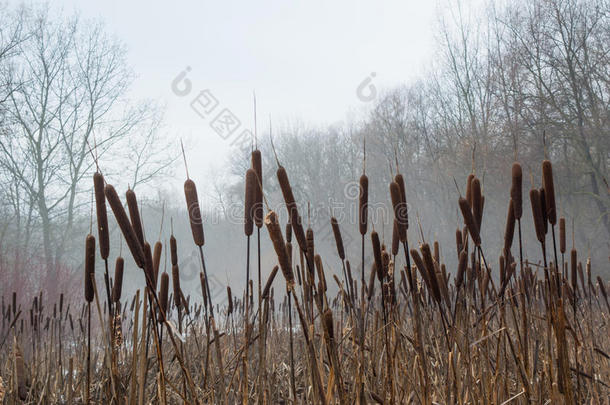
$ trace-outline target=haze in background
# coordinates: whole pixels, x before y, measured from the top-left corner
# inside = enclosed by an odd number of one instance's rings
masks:
[[[210,128],[209,123],[194,112],[189,103],[200,90],[208,89],[217,98],[220,107],[230,109],[241,122],[243,128],[253,128],[252,91],[257,92],[259,129],[268,127],[269,115],[277,126],[288,121],[301,121],[311,125],[323,125],[350,118],[370,104],[357,98],[356,88],[374,72],[371,83],[379,90],[405,82],[421,73],[432,52],[435,5],[430,2],[398,1],[378,2],[345,0],[329,2],[315,0],[303,2],[269,1],[262,2],[212,1],[165,2],[131,1],[86,2],[67,0],[53,3],[53,8],[63,7],[66,13],[79,12],[83,18],[94,18],[105,22],[108,31],[126,44],[129,62],[137,76],[130,93],[135,98],[149,98],[162,101],[166,104],[165,131],[168,137],[183,138],[187,145],[191,175],[199,182],[205,182],[205,174],[210,167],[223,165],[231,148],[231,139],[223,140]],[[171,81],[187,67],[191,68],[188,78],[192,83],[192,91],[187,97],[179,97],[171,91]],[[176,174],[181,180],[183,174],[180,165]]]

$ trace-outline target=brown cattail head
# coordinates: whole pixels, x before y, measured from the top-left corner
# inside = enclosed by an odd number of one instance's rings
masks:
[[[135,193],[132,189],[128,189],[126,193],[126,199],[130,217],[131,223],[140,244],[143,245],[144,243],[143,230],[138,205],[137,198]]]
[[[390,259],[389,253],[384,249],[382,249],[382,262],[383,268],[381,273],[380,275],[378,271],[378,276],[381,283],[383,283],[383,279],[388,279],[389,275]]]
[[[115,262],[115,266],[114,281],[112,295],[112,300],[115,304],[120,301],[122,293],[123,276],[124,266],[124,260],[120,255]]]
[[[390,191],[391,199],[393,207],[395,219],[397,221],[399,234],[399,239],[403,242],[406,238],[406,231],[408,224],[407,208],[406,204],[402,199],[400,188],[397,182],[390,182]]]
[[[269,297],[269,293],[275,277],[279,269],[277,265],[275,266],[274,266],[268,279],[263,290],[262,297],[262,299],[265,299]]]
[[[514,213],[514,202],[512,198],[511,198],[508,209],[506,225],[505,229],[504,242],[504,249],[507,254],[510,250],[512,246],[516,221]]]
[[[465,197],[470,207],[472,208],[472,202],[473,204],[472,197],[472,181],[474,180],[475,176],[472,172],[471,174],[469,174],[467,178],[466,191],[466,197]]]
[[[480,246],[481,242],[479,230],[474,218],[468,202],[465,198],[461,197],[459,199],[459,206],[462,213],[465,224],[469,232],[472,239],[476,246]]]
[[[200,209],[196,186],[193,180],[187,179],[184,184],[184,189],[192,234],[195,245],[202,247],[205,241],[204,239],[203,220]]]
[[[294,274],[287,253],[281,229],[278,220],[277,214],[273,211],[269,211],[265,218],[265,223],[271,239],[283,274],[286,280],[287,286],[290,291],[293,288],[295,280],[294,279]]]
[[[367,290],[367,295],[369,302],[374,294],[375,282],[375,277],[377,273],[377,271],[375,263],[373,263],[371,269],[368,287]]]
[[[427,243],[423,243],[420,248],[424,264],[427,271],[430,282],[430,286],[435,297],[440,304],[441,301],[441,295],[439,285],[433,260],[432,253],[430,247]]]
[[[290,223],[289,221],[286,225],[285,231],[286,237],[286,243],[291,243],[292,241],[292,228]]]
[[[382,279],[383,269],[381,250],[380,242],[378,233],[374,229],[371,234],[371,238],[373,250],[374,260],[378,277],[380,280]]]
[[[161,310],[163,314],[167,315],[169,287],[169,274],[164,271],[161,275],[160,285],[159,298],[159,303]]]
[[[545,236],[548,232],[548,220],[546,208],[546,193],[543,187],[539,189],[539,191],[542,216],[543,220],[544,230]]]
[[[148,242],[145,242],[143,247],[145,258],[145,263],[144,270],[147,283],[148,287],[156,290],[156,285],[157,285],[154,272],[153,265],[152,253],[150,245]],[[149,285],[148,283],[152,283]]]
[[[395,181],[398,185],[400,190],[401,202],[403,216],[402,219],[404,223],[404,241],[402,238],[401,240],[403,243],[406,239],[406,231],[409,227],[408,212],[408,206],[406,198],[406,191],[404,179],[402,174],[398,173],[395,177]]]
[[[174,265],[173,264],[172,269],[173,292],[174,303],[177,308],[181,308],[181,291],[180,282],[179,269],[178,265]]]
[[[323,318],[324,328],[328,336],[329,340],[333,341],[334,339],[334,329],[332,312],[333,311],[329,308],[325,310],[323,314]]]
[[[428,289],[432,292],[431,282],[426,267],[418,250],[416,249],[411,249],[410,252],[414,263],[416,267],[419,271]]]
[[[341,260],[345,260],[345,252],[344,248],[343,241],[339,225],[337,220],[335,217],[331,217],[331,224],[336,244],[338,254]]]
[[[368,178],[365,173],[361,175],[359,182],[359,231],[361,235],[365,235],[367,231],[368,223]]]
[[[255,203],[257,184],[256,172],[252,169],[248,169],[246,172],[245,186],[244,223],[244,231],[246,236],[251,236],[253,232],[254,222],[254,213]]]
[[[251,162],[252,168],[256,174],[255,183],[254,211],[253,214],[254,221],[258,229],[263,226],[264,217],[263,206],[263,191],[261,187],[263,183],[262,174],[262,158],[261,151],[255,148],[251,155]]]
[[[93,278],[95,275],[95,237],[89,233],[86,237],[85,246],[85,281],[84,283],[85,299],[88,303],[92,302],[94,297],[94,291]]]
[[[542,211],[540,193],[538,189],[534,188],[530,190],[530,199],[535,228],[537,239],[542,243],[545,241],[544,220]]]
[[[200,275],[200,283],[202,292],[202,296],[204,307],[206,308],[208,307],[207,292],[205,276],[203,272],[200,272],[199,277]]]
[[[512,167],[512,174],[511,197],[513,201],[513,206],[515,213],[515,219],[520,220],[522,216],[522,169],[519,163],[515,162]]]
[[[326,292],[327,290],[327,286],[326,282],[324,269],[321,257],[319,254],[316,254],[314,258],[315,267],[316,267],[318,275],[318,278],[322,287],[323,288],[319,290],[319,293]]]
[[[462,231],[458,228],[456,230],[456,246],[458,257],[460,256],[461,251],[462,251],[464,246],[463,245]]]
[[[227,286],[227,295],[228,303],[227,314],[229,315],[233,313],[233,301],[232,294],[230,286]]]
[[[561,216],[559,220],[559,233],[560,247],[560,251],[563,255],[566,251],[566,222],[565,217]]]
[[[139,268],[144,268],[144,261],[145,263],[142,247],[120,200],[116,191],[112,185],[107,184],[104,189],[106,198],[115,216],[117,222],[133,257]]]
[[[313,262],[315,253],[314,234],[313,230],[309,227],[306,232],[306,239],[307,247],[306,254],[309,265],[313,266],[314,264]],[[313,267],[309,270],[313,271]]]
[[[551,225],[555,225],[557,221],[555,195],[553,175],[551,162],[548,160],[544,160],[542,164],[542,177],[543,185],[545,192],[545,196],[546,206],[544,207],[548,220]]]
[[[301,218],[298,212],[298,208],[296,202],[285,168],[281,166],[277,169],[276,173],[288,212],[289,221],[291,225],[300,248],[303,252],[307,252],[307,243]]]
[[[483,212],[483,198],[482,193],[481,184],[479,179],[475,177],[472,181],[472,210],[473,216],[477,225],[480,232]]]
[[[104,190],[104,179],[102,174],[96,171],[93,176],[95,198],[96,202],[96,209],[98,233],[100,252],[102,259],[106,260],[109,255],[109,236],[107,214]]]
[[[153,266],[153,270],[155,285],[158,278],[159,271],[162,249],[162,243],[159,241],[157,241],[154,246],[153,251],[152,260]]]
[[[577,291],[577,266],[578,262],[577,255],[577,250],[574,248],[572,248],[571,253],[571,281],[572,287],[575,292]]]
[[[392,240],[391,251],[393,256],[395,256],[398,254],[399,248],[400,239],[399,234],[398,225],[396,219],[394,219],[393,224]]]
[[[170,237],[170,251],[171,265],[176,265],[178,264],[177,243],[176,239],[173,234]]]
[[[459,256],[459,260],[458,269],[456,277],[456,289],[459,290],[459,289],[463,283],[464,277],[468,263],[468,255],[466,251],[462,249]]]

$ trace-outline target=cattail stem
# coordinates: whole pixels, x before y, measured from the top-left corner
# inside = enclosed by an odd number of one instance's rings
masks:
[[[86,389],[85,404],[89,405],[90,401],[90,385],[91,353],[91,303],[90,300],[87,304],[87,360],[86,385]]]
[[[292,289],[288,289],[287,294],[288,292],[288,304],[289,326],[290,352],[291,380],[291,387],[293,399],[293,403],[297,403],[296,390],[295,374],[294,353],[293,333],[292,312]]]

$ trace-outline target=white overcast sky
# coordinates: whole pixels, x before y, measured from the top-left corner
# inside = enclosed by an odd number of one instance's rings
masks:
[[[252,91],[257,93],[259,130],[266,128],[269,115],[277,125],[288,120],[298,120],[314,125],[324,125],[337,122],[366,108],[367,104],[356,98],[356,87],[374,71],[373,85],[381,89],[407,82],[422,73],[432,56],[437,3],[429,1],[280,0],[272,1],[87,1],[63,0],[51,2],[51,8],[62,7],[65,13],[79,12],[84,18],[95,18],[104,21],[109,32],[124,42],[128,49],[128,61],[137,75],[130,96],[136,98],[153,98],[167,105],[165,133],[177,139],[184,138],[192,149],[188,154],[193,177],[203,177],[210,164],[219,167],[225,162],[230,142],[223,140],[210,129],[209,124],[190,109],[189,102],[199,90],[209,89],[217,98],[221,107],[229,108],[242,122],[244,129],[253,127]],[[171,91],[171,81],[188,66],[191,70],[188,76],[194,88],[189,96],[180,98]]]

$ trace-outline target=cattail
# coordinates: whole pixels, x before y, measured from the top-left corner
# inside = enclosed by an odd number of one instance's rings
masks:
[[[388,252],[384,249],[383,249],[381,254],[382,258],[382,263],[383,267],[381,275],[380,282],[381,282],[385,279],[389,279],[389,273],[390,257]]]
[[[468,264],[468,255],[466,251],[462,250],[459,256],[459,260],[458,269],[456,277],[456,288],[458,291],[463,282],[465,271],[466,273],[466,268]]]
[[[307,243],[303,227],[301,218],[298,212],[298,209],[286,171],[284,167],[280,166],[276,172],[276,173],[289,216],[289,221],[292,226],[294,233],[300,248],[303,252],[307,252]]]
[[[102,174],[96,171],[93,176],[95,198],[96,202],[96,208],[99,244],[100,250],[100,256],[105,260],[109,257],[109,236],[107,214],[104,191],[104,179]]]
[[[514,213],[514,202],[511,197],[509,204],[506,223],[504,239],[504,249],[507,254],[510,250],[512,246],[516,221]]]
[[[561,216],[559,220],[559,231],[560,247],[560,251],[563,255],[566,251],[566,224],[565,217]]]
[[[263,208],[262,171],[262,158],[261,151],[255,148],[251,155],[251,165],[256,175],[255,182],[255,188],[254,207],[253,218],[257,228],[261,228],[263,225],[264,215]]]
[[[116,303],[120,301],[122,293],[123,274],[124,268],[124,260],[120,255],[115,262],[115,266],[114,281],[112,295],[112,300]]]
[[[544,189],[545,188],[540,188],[539,192],[540,198],[540,203],[542,215],[542,219],[544,227],[544,230],[545,236],[548,232],[548,220],[546,208],[546,193]]]
[[[370,301],[374,294],[375,281],[375,277],[378,271],[375,263],[373,263],[371,269],[368,287],[367,292],[368,292],[367,297],[369,301]]]
[[[425,266],[428,273],[431,286],[435,297],[440,304],[441,297],[439,285],[436,273],[432,255],[430,247],[427,243],[423,243],[420,248]]]
[[[227,286],[227,294],[228,304],[227,315],[229,315],[233,313],[233,302],[231,290],[230,286]]]
[[[434,260],[436,264],[440,264],[440,249],[439,242],[435,240],[434,243],[433,248],[434,246]]]
[[[577,250],[574,248],[572,248],[571,253],[571,281],[572,287],[575,292],[577,291],[577,266],[578,262],[577,257]]]
[[[403,202],[400,187],[397,182],[390,182],[390,192],[395,218],[398,224],[399,239],[402,241],[406,240],[406,231],[408,224],[408,220],[406,203]]]
[[[463,243],[462,232],[458,227],[456,230],[456,246],[458,257],[463,249]]]
[[[132,226],[140,244],[143,245],[144,243],[143,230],[136,195],[132,189],[128,189],[126,193],[126,199]]]
[[[401,202],[404,207],[404,217],[402,218],[404,222],[405,228],[405,230],[408,229],[409,224],[408,221],[408,208],[406,198],[406,191],[404,179],[402,175],[403,174],[397,173],[394,180],[398,185],[400,190]]]
[[[112,185],[108,184],[104,187],[106,198],[113,212],[132,255],[138,267],[143,268],[144,266],[144,256],[142,247],[120,200],[116,191]]]
[[[275,266],[274,266],[268,279],[263,290],[262,297],[262,299],[265,299],[269,297],[269,292],[273,283],[275,277],[279,269],[277,265]]]
[[[200,247],[204,245],[205,240],[204,239],[203,223],[199,204],[196,186],[193,180],[187,179],[184,184],[184,189],[192,234],[195,245]]]
[[[253,232],[254,222],[254,209],[256,201],[257,185],[257,176],[256,172],[252,169],[248,169],[246,172],[245,187],[245,195],[244,216],[245,214],[244,231],[246,236],[251,236]]]
[[[338,254],[341,260],[345,260],[345,253],[344,248],[343,241],[339,225],[336,218],[335,217],[331,217],[331,224],[336,244]]]
[[[173,293],[174,303],[177,308],[181,308],[181,289],[180,284],[179,269],[178,265],[173,265],[172,268]]]
[[[480,246],[481,240],[478,227],[473,216],[470,206],[468,202],[465,198],[461,197],[459,199],[459,206],[462,213],[465,224],[469,232],[472,239],[476,246]]]
[[[555,196],[553,175],[551,162],[548,160],[544,160],[542,164],[542,177],[543,185],[545,192],[545,197],[546,203],[545,210],[549,223],[554,226],[557,221]]]
[[[169,275],[165,270],[161,275],[159,298],[159,303],[161,310],[164,315],[167,315],[168,299],[169,277]]]
[[[534,188],[530,190],[530,199],[532,210],[535,228],[537,237],[542,244],[545,240],[545,235],[543,217],[542,209],[541,204],[540,193],[538,189]]]
[[[307,246],[306,255],[309,265],[313,266],[314,264],[313,262],[315,253],[314,234],[313,230],[309,227],[306,232],[306,242]],[[313,268],[310,268],[310,271],[313,272]]]
[[[153,270],[155,285],[158,278],[160,264],[162,249],[162,243],[159,241],[157,241],[154,246],[153,251],[152,260],[153,266]]]
[[[88,303],[92,302],[94,297],[94,291],[93,278],[95,274],[95,237],[89,233],[86,237],[85,250],[85,298]]]
[[[477,230],[478,228],[480,232],[483,210],[483,198],[482,193],[481,184],[479,179],[475,177],[472,181],[472,210],[473,216],[477,225]]]
[[[326,333],[327,333],[330,340],[333,341],[334,339],[334,323],[333,321],[332,310],[329,308],[324,311],[323,316],[323,321],[325,328]]]
[[[314,258],[315,267],[316,267],[318,275],[318,278],[322,287],[323,288],[319,290],[320,294],[323,291],[327,291],[327,287],[324,270],[322,260],[320,255],[316,254]]]
[[[472,207],[473,202],[472,199],[472,181],[474,180],[475,176],[472,172],[471,174],[469,174],[467,178],[466,191],[466,199],[472,210]]]
[[[394,219],[393,224],[392,240],[391,251],[393,256],[397,256],[399,249],[399,245],[400,241],[399,234],[398,225],[396,219]]]
[[[383,266],[381,252],[380,242],[378,234],[374,229],[371,234],[371,238],[373,250],[374,260],[379,280],[382,280]]]
[[[512,167],[512,182],[510,194],[513,201],[514,214],[516,219],[520,220],[522,216],[522,169],[519,163],[515,162]]]
[[[427,271],[426,267],[422,258],[419,253],[416,249],[411,249],[410,251],[412,259],[420,273],[427,287],[431,292],[432,290],[431,281],[430,281],[428,272]]]
[[[294,285],[294,274],[286,250],[283,237],[276,213],[273,211],[269,211],[265,218],[265,223],[275,250],[280,266],[288,287],[290,290]]]
[[[202,292],[202,297],[205,308],[208,308],[207,290],[206,285],[206,281],[205,276],[203,272],[200,272],[199,276],[200,280],[200,284]]]
[[[286,243],[291,243],[292,241],[292,228],[290,223],[289,221],[286,225],[285,231],[286,237]]]
[[[154,272],[152,254],[150,244],[147,242],[145,242],[143,247],[145,258],[145,264],[144,269],[147,285],[152,289],[156,289],[156,285],[157,285]],[[147,284],[150,283],[150,285]]]
[[[361,175],[359,182],[359,191],[360,189],[359,198],[359,231],[361,235],[365,235],[367,231],[368,223],[368,178],[365,173]]]
[[[173,265],[177,265],[178,263],[177,247],[177,243],[176,239],[173,234],[170,237],[170,250],[171,264]]]

